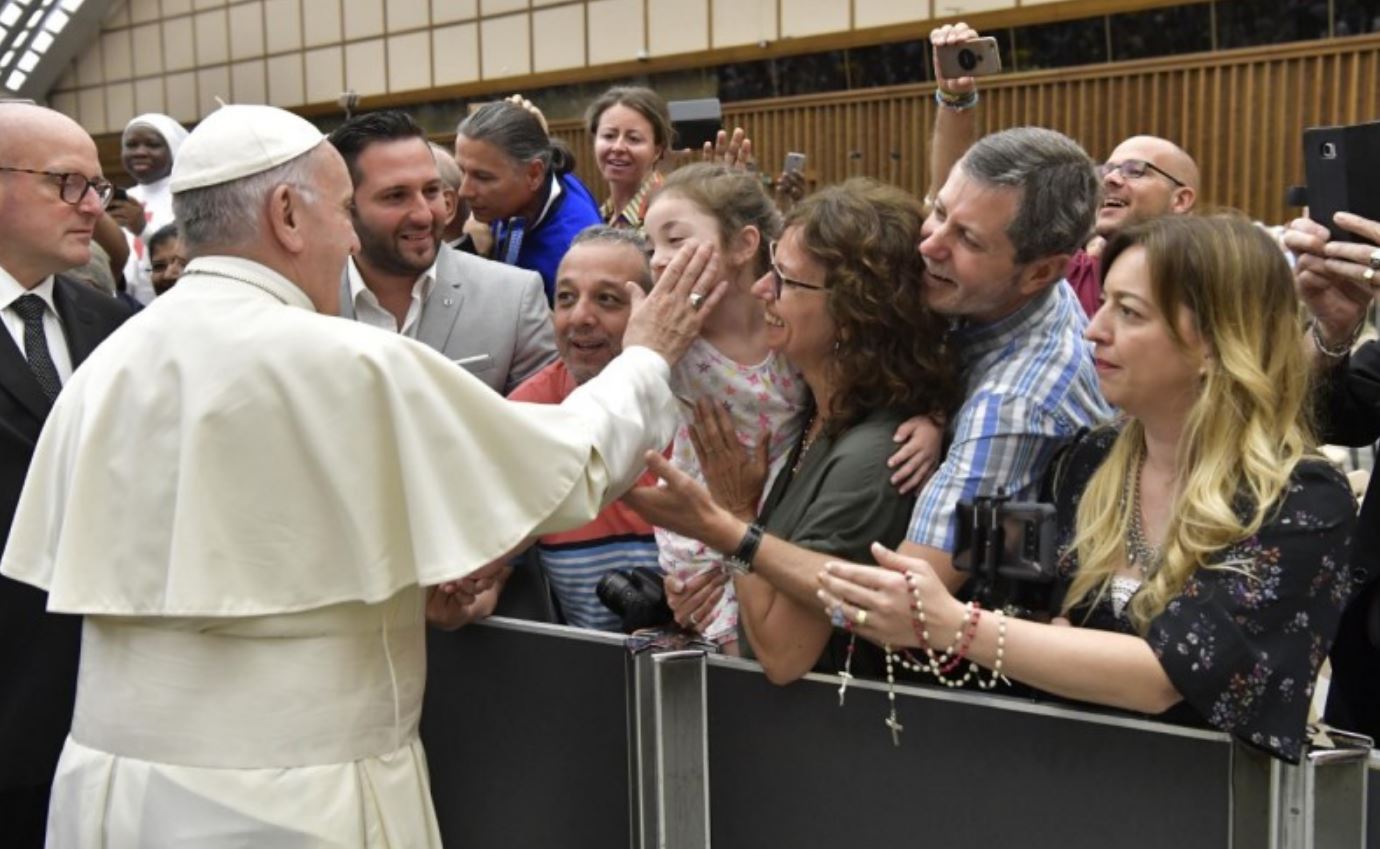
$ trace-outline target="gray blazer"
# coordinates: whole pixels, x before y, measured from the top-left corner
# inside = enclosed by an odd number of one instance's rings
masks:
[[[540,274],[459,252],[442,243],[438,252],[435,287],[422,305],[416,338],[465,368],[504,396],[520,383],[556,358],[556,353],[551,315]],[[340,307],[342,317],[355,319],[347,270],[342,276]]]

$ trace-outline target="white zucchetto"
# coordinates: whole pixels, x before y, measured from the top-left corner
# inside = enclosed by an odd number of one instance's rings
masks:
[[[265,172],[309,151],[327,138],[312,124],[294,113],[264,105],[231,105],[219,108],[198,124],[181,146],[171,171],[171,189],[173,193],[222,184]]]

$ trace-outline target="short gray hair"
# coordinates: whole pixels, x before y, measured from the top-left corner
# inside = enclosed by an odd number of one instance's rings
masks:
[[[314,165],[311,159],[313,149],[269,170],[233,181],[175,193],[173,197],[174,216],[179,226],[184,247],[192,257],[208,246],[238,245],[250,242],[262,235],[262,217],[267,197],[280,185],[289,184],[310,199],[315,197],[311,187]]]
[[[458,165],[452,153],[442,146],[434,142],[427,142],[430,148],[437,165],[438,171],[442,180],[451,191],[458,191],[463,178]]]
[[[645,237],[633,228],[617,228],[602,224],[588,226],[579,232],[571,241],[570,249],[583,245],[605,245],[613,247],[626,247],[636,252],[642,259],[642,273],[640,279],[634,280],[644,291],[649,291],[652,285],[652,274],[650,265],[649,246]]]
[[[992,134],[980,139],[964,156],[960,164],[966,175],[982,184],[1014,188],[1021,192],[1019,207],[1007,231],[1016,253],[1015,260],[1018,264],[1060,254],[1072,254],[1082,247],[1092,232],[1100,195],[1100,186],[1093,161],[1077,143],[1059,132],[1037,127],[1020,127]]]

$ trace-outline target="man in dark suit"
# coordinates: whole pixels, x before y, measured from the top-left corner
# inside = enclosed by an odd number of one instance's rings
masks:
[[[60,274],[89,262],[91,235],[113,188],[102,176],[95,143],[80,126],[58,113],[29,104],[5,103],[0,104],[0,315],[6,332],[0,333],[0,548],[6,540],[35,444],[56,395],[73,370],[129,315],[126,307],[95,289]],[[33,587],[0,576],[0,841],[7,847],[43,846],[49,789],[71,718],[75,695],[81,619],[45,613],[46,595]]]
[[[348,165],[354,186],[353,222],[361,248],[346,266],[341,285],[341,315],[413,338],[441,352],[503,395],[556,358],[549,310],[539,274],[456,251],[440,241],[443,230],[455,211],[423,131],[407,114],[396,111],[365,114],[346,122],[329,137]]]

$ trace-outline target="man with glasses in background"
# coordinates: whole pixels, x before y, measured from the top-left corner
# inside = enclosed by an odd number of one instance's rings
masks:
[[[1098,167],[1103,192],[1094,227],[1096,237],[1074,256],[1065,275],[1089,318],[1097,310],[1101,295],[1100,266],[1100,248],[1122,229],[1164,215],[1191,213],[1196,203],[1200,179],[1196,161],[1174,142],[1154,136],[1134,136],[1119,144],[1105,163]]]
[[[0,549],[5,543],[38,435],[61,387],[91,351],[129,315],[126,307],[94,288],[60,275],[89,261],[92,232],[114,190],[102,176],[95,143],[80,126],[56,112],[30,104],[6,101],[0,104],[0,313],[6,333],[0,333]],[[81,625],[79,617],[47,614],[45,593],[31,586],[0,576],[0,829],[5,847],[42,847],[51,781],[71,719],[75,693]]]

